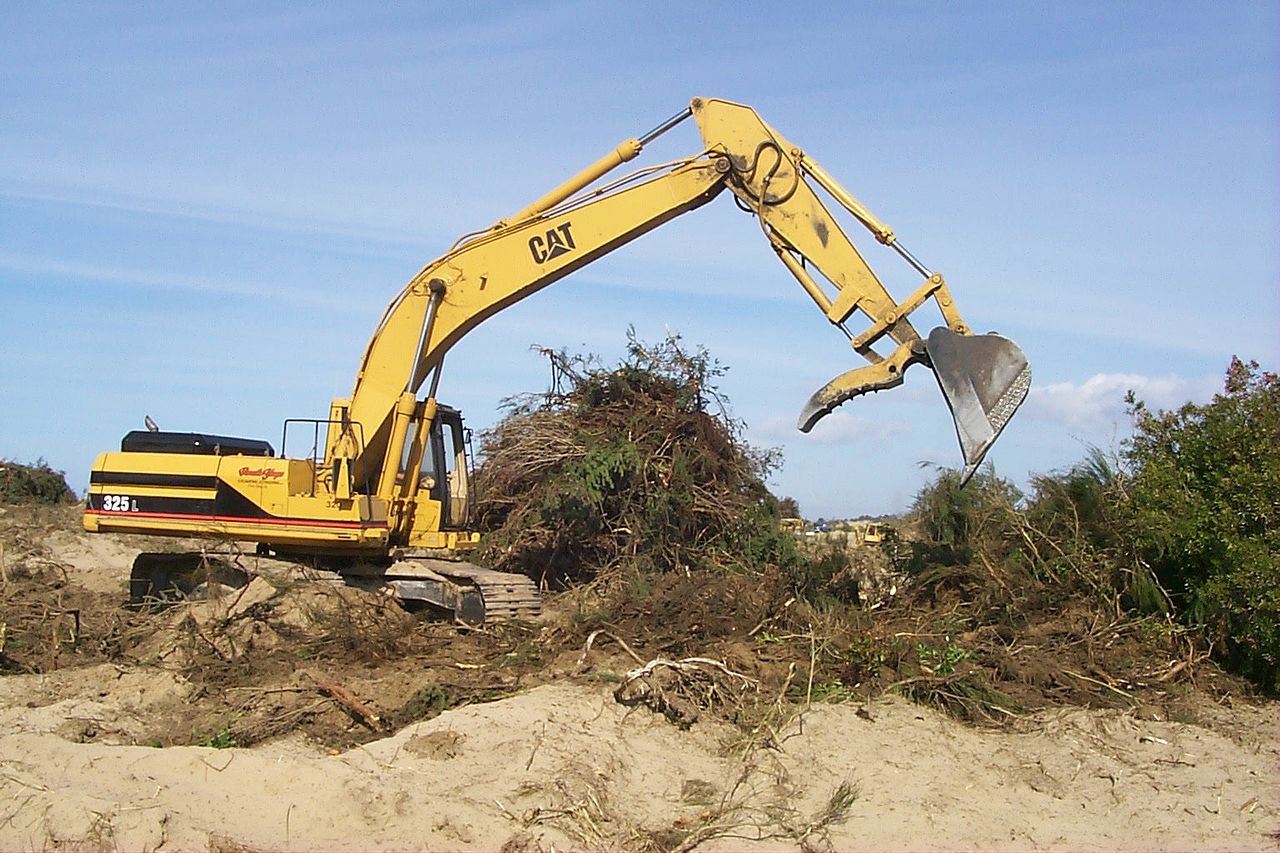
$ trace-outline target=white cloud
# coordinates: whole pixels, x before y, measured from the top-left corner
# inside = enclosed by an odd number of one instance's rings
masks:
[[[1079,383],[1069,381],[1033,387],[1026,404],[1026,414],[1034,418],[1062,423],[1076,429],[1105,428],[1126,419],[1124,398],[1130,389],[1152,409],[1173,409],[1188,401],[1202,401],[1208,399],[1215,390],[1218,379],[1210,377],[1188,379],[1172,374],[1162,377],[1150,377],[1137,374],[1109,374],[1099,373]]]

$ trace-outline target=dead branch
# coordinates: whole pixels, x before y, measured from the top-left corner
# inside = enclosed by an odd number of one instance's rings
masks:
[[[603,629],[598,629],[591,632],[586,641],[584,647],[576,665],[576,670],[580,672],[585,670],[587,657],[596,638],[602,634],[612,639],[619,644],[622,648],[636,663],[643,664],[642,660],[623,639],[612,633]]]
[[[313,677],[317,688],[321,693],[337,702],[356,719],[375,732],[382,731],[384,726],[382,719],[370,708],[358,699],[350,691],[336,683],[321,680]]]
[[[689,657],[678,660],[657,658],[626,674],[614,692],[615,700],[624,705],[646,705],[682,727],[687,727],[698,719],[700,711],[723,706],[740,707],[745,693],[759,689],[755,679],[729,669],[725,662],[701,657]]]
[[[683,672],[701,672],[703,667],[713,668],[741,682],[744,687],[755,687],[758,683],[755,679],[729,669],[724,662],[702,657],[688,657],[675,661],[659,658],[652,660],[636,670],[629,671],[624,678],[622,686],[648,675],[656,669],[663,667]]]

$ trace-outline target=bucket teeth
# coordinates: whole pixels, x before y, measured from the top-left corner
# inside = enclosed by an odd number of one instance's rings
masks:
[[[927,361],[923,342],[917,339],[899,346],[893,354],[877,363],[848,371],[834,378],[813,394],[800,414],[797,426],[800,431],[808,433],[816,423],[838,406],[853,398],[867,393],[890,389],[902,385],[904,372],[913,364]]]
[[[927,343],[927,352],[942,393],[952,413],[965,464],[961,482],[966,482],[977,469],[986,453],[1027,396],[1031,380],[1031,369],[1025,354],[1013,341],[994,333],[970,336],[958,334],[940,326],[930,333]]]
[[[848,377],[856,375],[858,371],[852,371],[837,377],[815,392],[803,408],[797,422],[797,428],[802,432],[807,433],[823,418],[845,402],[855,397],[873,391],[885,390],[901,385],[903,380],[900,374],[873,386],[851,384]]]

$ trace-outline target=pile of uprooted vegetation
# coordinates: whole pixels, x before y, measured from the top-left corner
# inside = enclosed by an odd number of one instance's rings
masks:
[[[752,569],[797,561],[792,538],[781,530],[777,503],[762,483],[777,454],[757,451],[744,442],[712,383],[722,369],[703,352],[687,352],[676,337],[649,347],[631,337],[626,358],[616,368],[602,368],[587,358],[552,353],[553,391],[510,400],[508,417],[483,439],[484,462],[477,475],[479,525],[488,532],[485,557],[494,566],[527,573],[554,588],[593,580],[622,569],[656,577],[670,572]]]
[[[854,685],[897,691],[971,719],[998,721],[1044,705],[1066,703],[1129,708],[1173,718],[1194,716],[1193,687],[1219,697],[1277,691],[1280,660],[1280,377],[1233,358],[1221,393],[1207,404],[1187,404],[1173,412],[1153,412],[1129,395],[1134,434],[1112,458],[1096,449],[1065,471],[1034,477],[1026,494],[988,468],[962,489],[956,471],[942,471],[917,497],[908,523],[915,541],[887,542],[890,558],[908,580],[890,605],[875,614],[843,614],[827,620],[813,654],[815,682],[837,695]]]
[[[19,505],[39,504],[50,505],[73,503],[77,500],[75,493],[67,484],[63,472],[54,470],[41,458],[33,466],[0,458],[0,504]]]
[[[1097,453],[1068,471],[1038,477],[1025,495],[987,469],[961,490],[956,472],[944,471],[917,497],[910,526],[918,541],[889,540],[886,557],[907,582],[873,610],[859,602],[855,571],[835,553],[804,556],[780,526],[776,503],[761,483],[772,458],[746,446],[723,411],[710,383],[718,370],[703,351],[691,356],[675,341],[648,348],[632,340],[626,359],[614,369],[556,355],[554,391],[514,402],[508,417],[486,439],[479,479],[481,517],[490,524],[487,559],[505,568],[524,571],[555,589],[567,586],[572,620],[546,641],[583,645],[582,664],[600,678],[620,680],[619,699],[645,702],[684,723],[706,710],[752,725],[792,702],[861,699],[889,689],[974,721],[1002,724],[1031,710],[1061,704],[1127,708],[1161,718],[1194,717],[1194,687],[1219,696],[1249,694],[1250,685],[1221,671],[1214,660],[1233,664],[1265,689],[1275,686],[1270,647],[1244,664],[1239,653],[1258,647],[1256,634],[1274,624],[1275,598],[1259,578],[1275,575],[1274,533],[1280,514],[1257,507],[1270,526],[1245,523],[1233,552],[1262,555],[1232,583],[1211,568],[1194,569],[1167,559],[1177,548],[1151,526],[1167,515],[1159,473],[1172,463],[1158,448],[1185,450],[1189,436],[1167,433],[1223,420],[1197,411],[1154,415],[1133,403],[1136,433],[1119,468]],[[1275,378],[1235,363],[1219,408],[1249,409],[1240,396],[1275,395]],[[1205,498],[1202,521],[1229,524],[1233,495]],[[1260,627],[1241,622],[1236,592],[1264,605]],[[1184,478],[1213,487],[1222,472],[1204,474],[1205,460],[1188,459]],[[1225,447],[1263,447],[1267,442],[1235,435]],[[1265,406],[1243,429],[1269,429]],[[1209,579],[1189,586],[1178,572]],[[1209,601],[1218,601],[1217,616],[1206,616]]]
[[[1224,393],[1207,405],[1153,414],[1134,401],[1135,434],[1118,461],[1096,455],[1067,471],[1036,478],[1026,495],[987,469],[962,490],[955,472],[943,471],[918,496],[903,539],[889,538],[876,560],[859,562],[843,547],[801,552],[762,481],[773,457],[747,447],[711,383],[720,370],[702,351],[690,355],[676,340],[649,348],[634,341],[622,364],[610,369],[558,355],[554,392],[520,401],[486,441],[478,512],[493,530],[485,542],[489,562],[543,579],[555,600],[542,624],[505,623],[475,631],[406,614],[374,594],[337,586],[310,570],[245,556],[239,565],[256,580],[223,598],[153,613],[123,609],[125,590],[91,592],[53,544],[78,526],[70,506],[10,508],[0,515],[0,673],[42,672],[106,663],[172,670],[191,691],[152,716],[168,723],[137,736],[161,743],[247,744],[295,730],[341,748],[447,708],[572,675],[615,684],[618,701],[649,706],[683,725],[705,714],[736,722],[752,744],[768,743],[797,705],[821,701],[859,701],[890,690],[974,721],[1004,725],[1042,707],[1067,704],[1122,708],[1148,716],[1190,720],[1204,697],[1246,696],[1250,685],[1219,670],[1219,662],[1274,691],[1279,630],[1280,381],[1234,362]],[[869,563],[892,565],[895,594],[859,588]]]

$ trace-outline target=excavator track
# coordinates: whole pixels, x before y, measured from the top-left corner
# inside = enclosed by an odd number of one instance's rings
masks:
[[[541,598],[536,584],[525,575],[500,572],[460,561],[426,557],[405,557],[382,569],[359,567],[342,571],[345,576],[367,582],[373,581],[390,588],[401,600],[423,602],[450,612],[460,621],[470,625],[478,625],[538,617],[541,612]]]
[[[541,598],[536,584],[525,575],[500,572],[461,561],[427,557],[405,557],[384,568],[365,564],[342,569],[339,573],[347,583],[367,588],[390,589],[401,601],[425,603],[449,613],[463,623],[474,626],[534,618],[541,614]],[[224,555],[191,552],[187,553],[141,553],[134,562],[130,581],[130,604],[136,607],[161,607],[181,601],[205,597],[208,583],[240,588],[248,582],[248,573]]]

